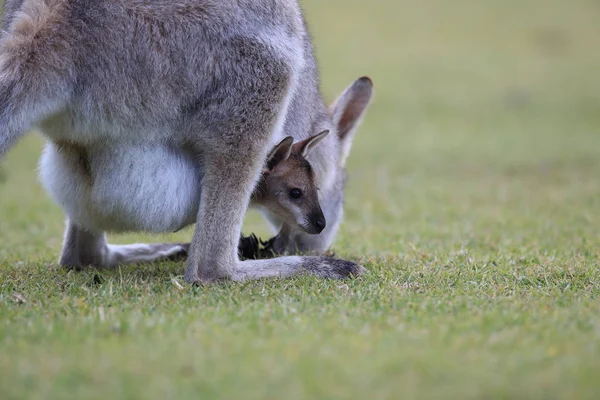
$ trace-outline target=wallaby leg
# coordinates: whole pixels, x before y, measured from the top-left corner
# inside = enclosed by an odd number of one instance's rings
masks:
[[[162,243],[115,245],[107,244],[105,233],[90,232],[67,221],[67,225],[62,252],[60,259],[60,265],[71,268],[80,269],[87,266],[91,266],[103,268],[110,268],[119,265],[147,263],[168,260],[178,260],[186,256],[190,244],[178,243]]]
[[[263,149],[254,149],[253,155],[249,150],[243,153],[238,151],[228,155],[219,156],[211,155],[205,166],[205,173],[202,185],[201,204],[194,234],[191,245],[185,276],[189,282],[203,281],[208,282],[220,279],[231,278],[234,273],[234,268],[238,262],[238,247],[244,215],[248,205],[253,187],[259,176],[263,158],[266,156],[267,143],[265,139]]]
[[[77,226],[68,220],[64,237],[63,246],[59,262],[61,265],[69,268],[80,269],[87,266],[104,267],[110,267],[110,261],[107,241],[104,233],[100,232],[90,232]]]

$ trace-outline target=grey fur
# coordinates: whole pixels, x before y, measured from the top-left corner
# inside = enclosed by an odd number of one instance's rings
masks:
[[[0,46],[0,158],[32,127],[37,125],[49,140],[40,163],[42,183],[69,216],[61,263],[76,267],[88,264],[107,266],[151,256],[164,257],[180,250],[181,245],[149,245],[147,254],[139,248],[107,245],[104,231],[173,231],[196,222],[185,274],[188,282],[287,276],[305,272],[331,279],[360,274],[363,268],[352,263],[324,258],[282,257],[270,260],[238,261],[237,248],[243,217],[269,149],[288,135],[299,141],[325,129],[337,133],[328,135],[307,157],[314,170],[328,227],[318,236],[300,232],[267,210],[269,220],[280,230],[277,245],[280,251],[323,251],[329,247],[342,218],[344,163],[354,131],[370,100],[372,85],[366,77],[354,83],[328,111],[318,91],[318,75],[309,39],[297,0],[7,0]]]

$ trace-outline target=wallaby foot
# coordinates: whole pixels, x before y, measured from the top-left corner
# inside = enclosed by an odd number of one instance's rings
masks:
[[[233,281],[244,281],[265,278],[285,278],[305,274],[322,278],[335,279],[343,279],[360,276],[368,271],[360,265],[353,262],[324,256],[287,256],[270,259],[260,260],[249,260],[238,263],[231,278]]]
[[[304,273],[322,278],[341,279],[360,276],[368,272],[365,268],[353,262],[339,259],[333,257],[334,252],[328,252],[324,255],[312,256],[293,256],[274,258],[285,253],[285,248],[280,253],[275,248],[276,243],[282,233],[278,234],[265,242],[253,234],[240,238],[240,257],[249,261],[239,265],[232,280],[242,281],[266,277],[286,277]]]
[[[189,244],[181,243],[159,243],[143,244],[116,245],[108,245],[109,255],[112,266],[117,265],[138,264],[149,263],[159,261],[182,261],[188,258]]]
[[[85,267],[91,266],[100,267],[109,267],[108,247],[104,233],[90,232],[75,225],[68,220],[64,237],[63,246],[59,262],[60,265],[70,269],[80,270]]]
[[[183,243],[130,244],[126,245],[112,245],[107,243],[105,233],[91,232],[76,226],[68,221],[64,240],[62,252],[59,262],[64,267],[80,270],[85,267],[111,268],[119,265],[148,263],[156,261],[177,261],[185,259],[189,250],[189,244]]]

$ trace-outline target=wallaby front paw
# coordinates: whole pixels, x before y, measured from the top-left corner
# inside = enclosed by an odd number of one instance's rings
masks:
[[[275,238],[265,241],[258,238],[254,233],[249,236],[241,236],[238,248],[238,252],[240,259],[245,260],[273,258],[276,255],[273,249],[273,245]]]
[[[259,252],[259,240],[254,233],[248,236],[241,236],[238,246],[238,254],[241,260],[245,260],[250,259],[254,259],[258,258]]]

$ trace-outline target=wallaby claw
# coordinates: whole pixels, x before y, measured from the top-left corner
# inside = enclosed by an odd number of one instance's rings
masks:
[[[252,233],[248,236],[241,236],[239,244],[238,251],[240,258],[244,260],[253,259],[264,259],[276,257],[276,254],[273,248],[273,244],[275,240],[275,236],[269,240],[264,241]]]

